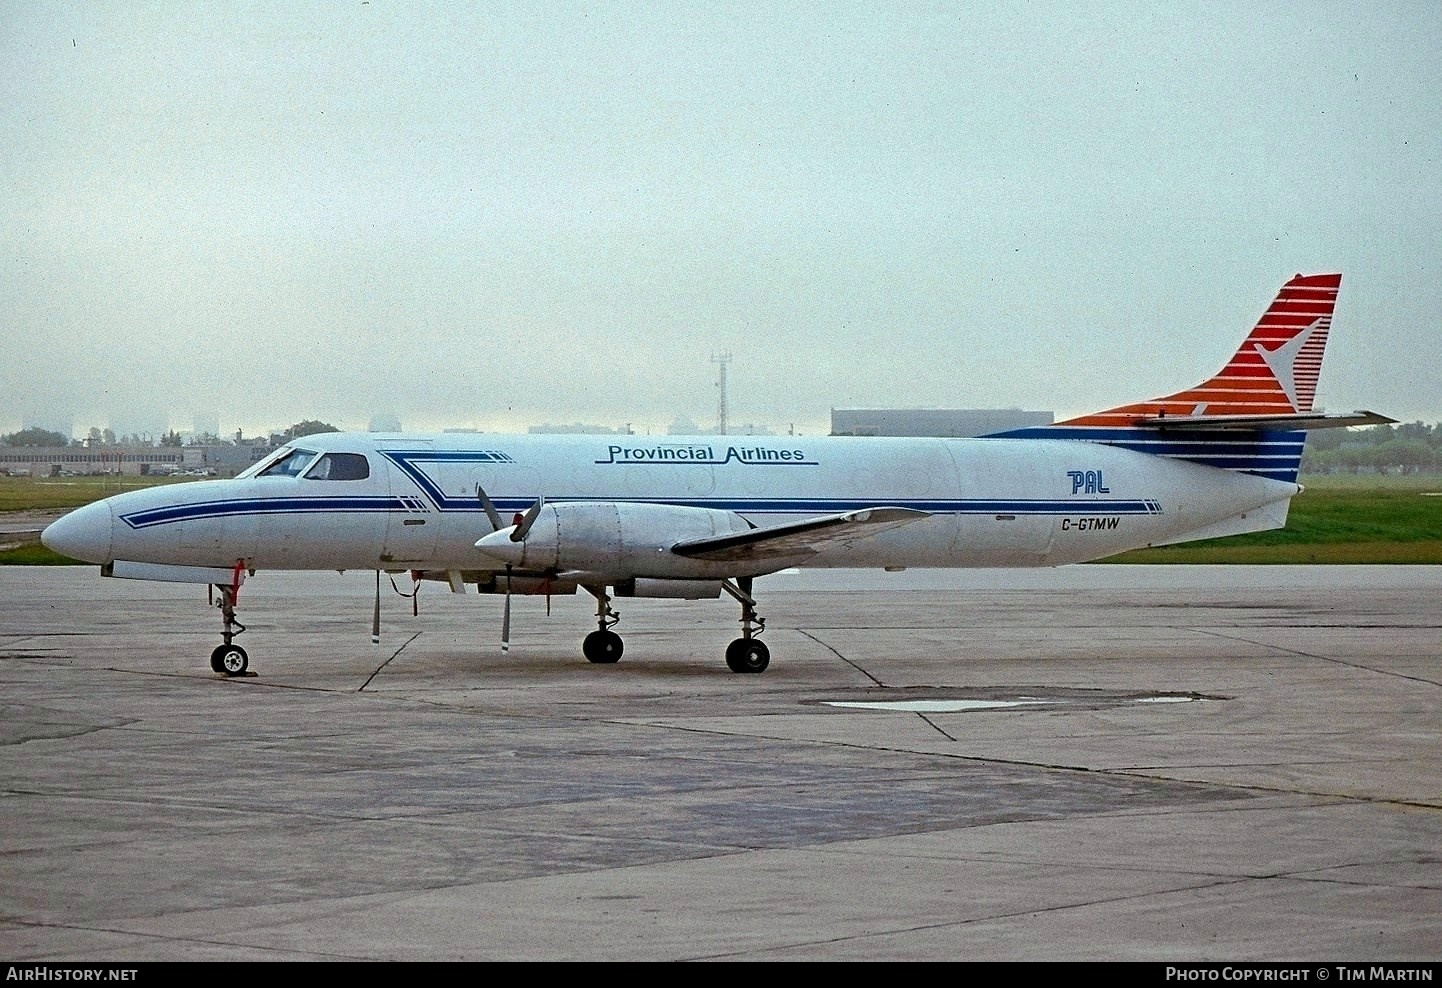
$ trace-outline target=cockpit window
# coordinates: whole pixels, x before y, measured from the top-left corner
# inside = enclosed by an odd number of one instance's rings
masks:
[[[290,453],[290,449],[286,446],[279,449],[270,451],[237,475],[236,479],[243,479],[252,478],[259,475],[273,463]]]
[[[349,453],[328,453],[323,456],[305,474],[305,479],[338,481],[361,480],[367,479],[370,474],[367,458],[363,454]]]
[[[269,476],[294,477],[301,474],[305,468],[317,455],[315,451],[293,448],[287,453],[274,461],[257,475],[262,477]]]

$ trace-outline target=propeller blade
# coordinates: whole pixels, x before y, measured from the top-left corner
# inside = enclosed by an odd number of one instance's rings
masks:
[[[491,524],[493,531],[500,531],[504,526],[502,520],[492,501],[482,487],[478,484],[476,488],[477,496],[481,503]]]
[[[506,592],[503,616],[502,638],[501,647],[503,653],[508,653],[510,644],[511,596],[511,565],[506,566]]]
[[[540,497],[526,512],[509,537],[512,542],[522,542],[538,517],[545,503],[544,497]]]
[[[380,570],[376,570],[376,586],[373,616],[372,635],[372,643],[379,646],[380,640],[380,593],[381,589],[380,576]]]

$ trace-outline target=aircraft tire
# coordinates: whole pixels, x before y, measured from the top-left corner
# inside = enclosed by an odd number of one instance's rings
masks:
[[[624,647],[621,637],[613,632],[598,630],[587,635],[583,642],[583,653],[589,662],[599,664],[613,664],[621,658]]]
[[[211,667],[217,672],[233,677],[244,675],[248,668],[248,656],[244,649],[237,645],[219,645],[211,654]]]
[[[756,638],[741,638],[733,641],[726,650],[726,659],[728,667],[735,673],[754,674],[763,672],[769,665],[769,648]]]

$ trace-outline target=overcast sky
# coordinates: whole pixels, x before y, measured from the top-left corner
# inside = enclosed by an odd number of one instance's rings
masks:
[[[250,433],[316,417],[353,429],[386,412],[412,430],[586,421],[663,432],[677,417],[716,423],[715,353],[730,352],[730,420],[824,433],[832,407],[1019,407],[1077,413],[1174,391],[1216,372],[1291,274],[1343,271],[1343,285],[1317,402],[1331,410],[1374,409],[1405,420],[1442,418],[1442,3],[704,3],[404,3],[51,2],[0,1],[0,432],[49,417],[85,427],[209,423]]]

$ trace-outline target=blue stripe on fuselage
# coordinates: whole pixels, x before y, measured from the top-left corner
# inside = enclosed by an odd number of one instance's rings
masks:
[[[883,504],[942,514],[973,515],[998,514],[1029,515],[1155,515],[1163,513],[1159,503],[1153,500],[1089,498],[1066,500],[1036,499],[842,499],[724,498],[658,499],[562,496],[550,499],[552,503],[604,502],[669,505],[734,511],[741,514],[801,514],[836,513],[873,507]],[[413,515],[417,510],[415,499],[394,497],[327,497],[311,498],[281,497],[220,500],[147,509],[119,516],[131,529],[138,529],[191,520],[250,515],[401,512]],[[534,502],[524,498],[501,498],[494,502],[498,511],[523,511]],[[478,503],[467,501],[444,511],[469,513],[484,511]]]
[[[1295,483],[1306,438],[1305,430],[1198,430],[1066,425],[1029,427],[990,435],[984,438],[1027,439],[1058,439],[1090,442]]]
[[[425,509],[415,498],[353,496],[349,497],[303,497],[239,498],[168,506],[142,510],[118,516],[133,530],[180,521],[257,514],[305,514],[325,512],[356,513],[403,511],[412,513]]]

